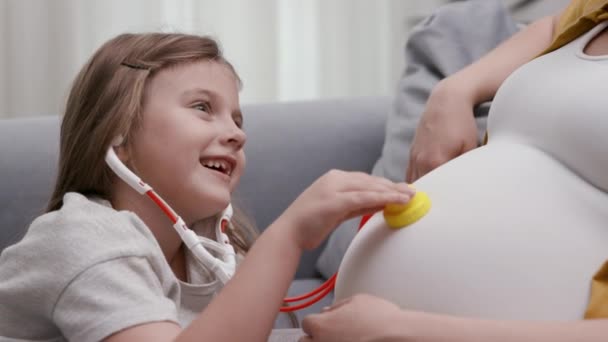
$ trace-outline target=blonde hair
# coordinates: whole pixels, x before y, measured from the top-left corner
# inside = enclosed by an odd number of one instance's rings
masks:
[[[121,135],[126,143],[134,130],[140,125],[145,87],[148,80],[160,70],[198,61],[212,61],[224,64],[231,70],[240,86],[240,80],[233,67],[224,57],[216,41],[209,37],[174,33],[148,33],[144,34],[122,34],[110,40],[100,47],[76,76],[69,95],[61,127],[58,173],[53,193],[47,207],[47,212],[60,209],[63,197],[68,192],[77,192],[109,199],[111,186],[116,177],[104,161],[105,152],[116,136]],[[257,235],[250,220],[246,218],[241,210],[235,207],[235,216],[232,222],[236,229],[227,231],[231,241],[237,252],[246,253]]]

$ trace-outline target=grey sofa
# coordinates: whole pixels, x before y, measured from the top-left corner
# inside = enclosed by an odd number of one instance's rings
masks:
[[[244,106],[245,128],[248,138],[245,149],[248,159],[247,168],[236,194],[242,206],[254,219],[259,229],[263,230],[309,185],[318,177],[332,168],[370,172],[381,152],[384,140],[385,120],[390,104],[390,98],[372,97],[302,102],[260,104]],[[33,219],[42,212],[51,191],[56,171],[60,118],[56,115],[31,118],[0,120],[0,250],[20,239]],[[290,295],[311,291],[324,281],[315,268],[316,260],[322,247],[304,254],[291,290]],[[333,301],[331,295],[316,305],[297,314],[300,319],[307,313],[316,311]],[[277,327],[289,327],[286,319],[279,317]]]

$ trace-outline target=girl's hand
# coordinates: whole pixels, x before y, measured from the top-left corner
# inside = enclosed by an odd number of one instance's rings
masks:
[[[473,112],[473,101],[461,90],[465,87],[444,81],[438,84],[432,92],[415,134],[410,153],[410,158],[405,178],[408,183],[412,183],[429,172],[446,162],[468,151],[477,147],[477,128]]]
[[[305,190],[277,220],[281,220],[285,227],[293,230],[297,245],[303,249],[312,249],[318,246],[334,228],[343,221],[351,218],[379,211],[387,204],[392,203],[406,204],[414,194],[414,190],[404,183],[394,183],[384,178],[376,177],[360,172],[348,172],[336,170],[332,170],[321,177]]]

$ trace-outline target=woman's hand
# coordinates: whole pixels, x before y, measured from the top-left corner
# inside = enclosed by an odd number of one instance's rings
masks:
[[[408,183],[412,183],[437,167],[450,160],[468,151],[477,147],[477,128],[473,112],[474,103],[463,89],[466,88],[447,78],[438,84],[433,90],[417,128],[410,152],[410,158],[405,178]]]
[[[277,220],[282,222],[284,226],[292,229],[297,243],[302,249],[312,249],[318,246],[334,228],[343,221],[351,218],[375,212],[382,209],[386,204],[393,203],[406,204],[416,192],[405,183],[394,183],[384,178],[376,177],[360,172],[348,172],[336,170],[332,170],[321,177],[305,190]]]
[[[322,313],[309,315],[302,322],[302,329],[308,335],[301,338],[299,342],[330,342],[353,341],[384,341],[405,336],[407,325],[403,318],[403,313],[398,306],[385,300],[368,295],[358,295],[343,300],[330,307],[324,309]]]

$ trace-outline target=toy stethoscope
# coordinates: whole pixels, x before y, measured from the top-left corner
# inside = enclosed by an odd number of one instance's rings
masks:
[[[222,212],[220,218],[216,223],[215,230],[217,241],[198,235],[188,228],[183,220],[149,185],[144,182],[121,162],[113,148],[122,144],[122,138],[118,137],[106,153],[105,160],[108,165],[118,177],[139,193],[147,195],[165,214],[171,221],[175,230],[196,259],[207,269],[214,273],[223,284],[227,283],[234,274],[236,269],[236,253],[225,232],[226,228],[234,229],[231,223],[233,210],[230,204]],[[430,201],[424,192],[418,192],[406,205],[387,205],[384,211],[384,216],[388,225],[393,228],[399,228],[404,227],[420,219],[430,208]],[[306,294],[294,297],[283,298],[285,303],[292,303],[310,299],[302,304],[281,307],[279,311],[284,312],[296,311],[309,306],[317,302],[327,295],[334,288],[337,275],[336,273],[318,288]],[[362,218],[359,228],[360,230],[371,215]],[[217,252],[218,257],[213,256],[207,249]]]
[[[229,238],[224,232],[227,227],[232,227],[230,222],[233,212],[231,205],[224,209],[215,227],[216,237],[217,241],[198,235],[189,229],[181,217],[177,215],[173,209],[147,184],[138,177],[120,161],[115,152],[113,147],[120,144],[114,144],[106,153],[105,161],[118,177],[124,181],[131,187],[141,194],[145,194],[154,201],[171,221],[174,228],[184,243],[201,264],[216,275],[220,281],[224,284],[232,277],[236,269],[236,254],[234,248],[229,242]],[[218,254],[218,257],[214,257],[207,249],[212,250]]]

